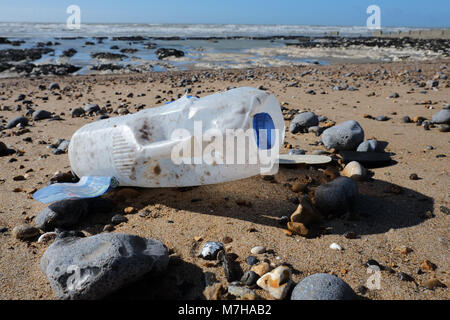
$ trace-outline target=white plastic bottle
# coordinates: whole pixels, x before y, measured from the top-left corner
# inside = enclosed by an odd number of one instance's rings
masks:
[[[285,128],[280,106],[274,95],[254,88],[242,87],[200,98],[185,97],[164,106],[146,109],[134,114],[106,119],[88,124],[77,130],[71,139],[68,152],[72,171],[78,176],[99,176],[114,177],[121,186],[154,187],[176,187],[212,184],[241,179],[260,174],[274,174],[277,170],[278,153],[284,137]],[[242,139],[245,135],[246,144],[242,147]]]

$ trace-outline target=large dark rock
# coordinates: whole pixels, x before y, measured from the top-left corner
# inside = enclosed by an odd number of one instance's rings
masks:
[[[326,215],[340,215],[352,210],[355,201],[358,195],[358,189],[356,183],[352,179],[345,177],[339,177],[334,180],[326,184],[319,186],[315,191],[315,207],[320,210],[320,212]]]
[[[291,296],[291,300],[351,300],[355,299],[356,295],[351,287],[345,282],[338,277],[323,273],[314,274],[305,278],[299,283],[294,288]]]
[[[172,56],[177,57],[182,57],[185,55],[183,51],[175,49],[161,48],[159,48],[156,52],[157,57],[161,60],[168,57]]]
[[[71,228],[87,215],[89,211],[88,201],[85,199],[67,199],[65,200],[57,201],[41,211],[35,219],[35,226],[45,231],[52,231],[56,228]]]
[[[85,238],[67,237],[57,239],[46,251],[41,260],[41,269],[46,275],[57,299],[71,299],[76,300],[99,299],[120,288],[137,280],[144,275],[150,273],[157,275],[166,269],[169,260],[167,248],[158,240],[142,238],[138,236],[114,233],[104,233]]]

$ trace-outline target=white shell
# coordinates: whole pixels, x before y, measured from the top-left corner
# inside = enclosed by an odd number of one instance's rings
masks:
[[[364,167],[358,162],[356,161],[352,161],[346,165],[342,173],[345,176],[356,180],[360,180],[364,179],[366,175],[366,171]]]
[[[342,248],[339,244],[335,243],[333,243],[330,245],[330,249],[336,250],[340,250],[338,251],[342,250]]]
[[[49,232],[42,234],[38,239],[38,243],[40,243],[48,240],[53,238],[57,236],[56,232]]]

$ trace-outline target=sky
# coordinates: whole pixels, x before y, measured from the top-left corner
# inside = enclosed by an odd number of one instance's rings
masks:
[[[365,26],[368,15],[366,11],[367,7],[374,4],[379,6],[381,10],[381,25],[388,27],[441,27],[450,28],[450,0],[317,0],[159,0],[18,0],[0,0],[0,22],[65,22],[69,16],[66,12],[68,5],[78,5],[81,10],[81,23],[195,23],[218,24],[271,24],[304,25],[359,26]]]

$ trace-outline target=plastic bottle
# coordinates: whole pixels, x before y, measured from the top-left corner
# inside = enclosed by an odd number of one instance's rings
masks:
[[[276,174],[279,149],[284,139],[285,126],[280,106],[274,95],[254,88],[242,87],[200,98],[192,98],[185,96],[178,100],[160,107],[149,108],[134,114],[106,119],[88,124],[77,130],[71,139],[68,152],[72,171],[78,176],[97,176],[114,177],[120,186],[153,187],[176,187],[212,184],[241,179],[260,174]],[[244,132],[247,136],[246,145],[233,146],[232,142],[244,138]],[[212,142],[219,144],[223,140],[223,148],[212,148]],[[246,162],[240,162],[236,159],[245,155]],[[214,140],[208,141],[208,132],[213,134]],[[237,155],[230,161],[233,150]],[[208,158],[208,151],[213,150]]]

